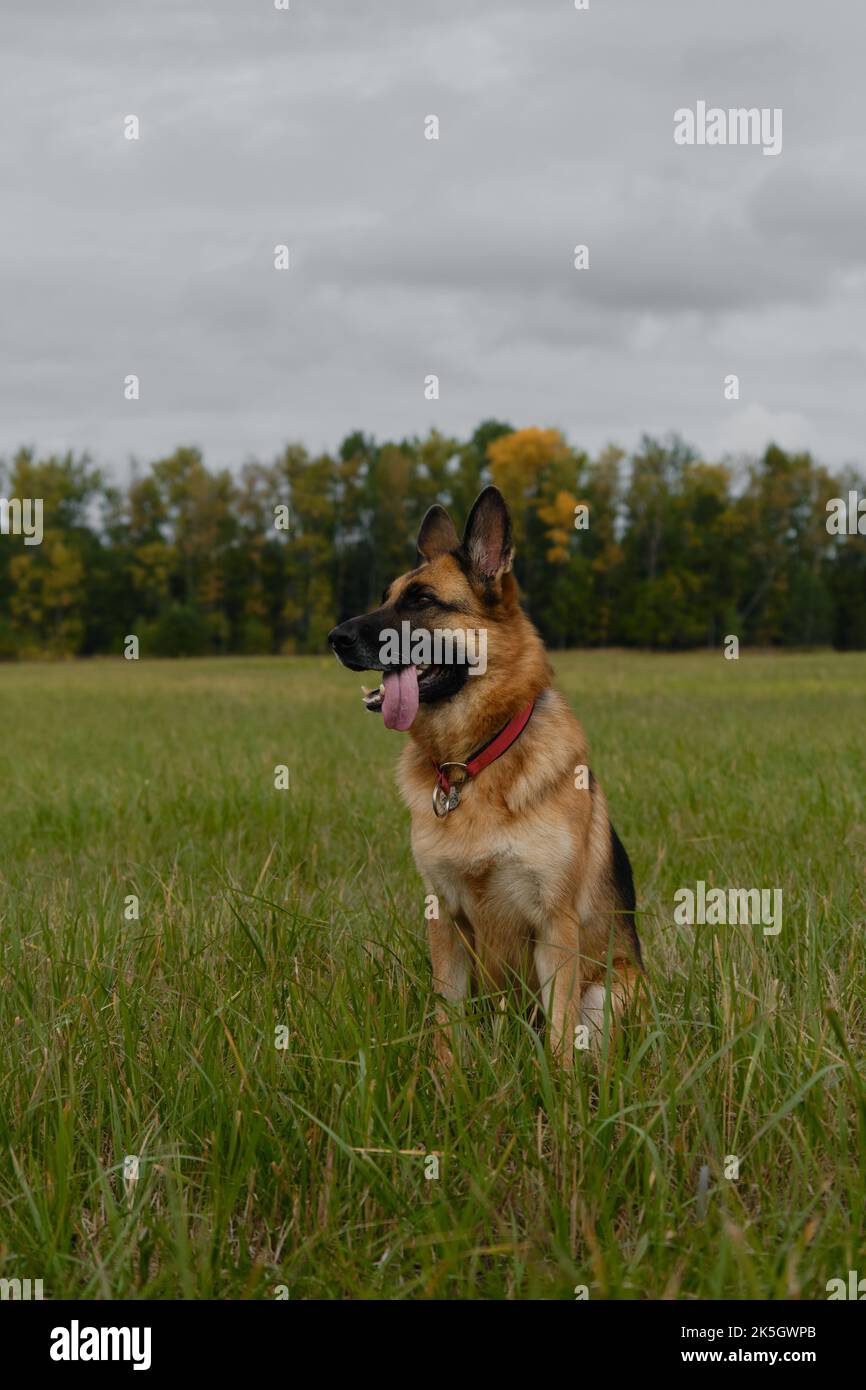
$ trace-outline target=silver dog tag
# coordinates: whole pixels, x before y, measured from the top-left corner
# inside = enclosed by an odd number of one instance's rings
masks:
[[[459,793],[457,788],[452,786],[447,794],[437,781],[433,790],[433,809],[438,818],[442,818],[459,805]]]

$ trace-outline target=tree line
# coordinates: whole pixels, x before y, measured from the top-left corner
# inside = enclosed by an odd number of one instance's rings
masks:
[[[772,443],[758,460],[708,463],[679,438],[645,438],[631,455],[612,445],[593,458],[552,429],[520,429],[490,419],[463,442],[439,433],[381,444],[361,433],[350,434],[335,452],[311,456],[301,444],[291,444],[272,462],[249,461],[237,470],[208,468],[199,449],[185,446],[145,467],[133,465],[129,482],[121,487],[83,455],[38,456],[27,448],[0,464],[0,498],[43,499],[42,543],[28,545],[7,523],[0,534],[0,659],[120,653],[127,634],[137,634],[142,655],[322,652],[331,625],[377,605],[386,582],[416,562],[414,543],[420,518],[434,500],[449,506],[459,527],[479,490],[489,480],[499,485],[512,509],[517,555],[515,567],[528,610],[549,646],[620,645],[672,649],[718,644],[732,632],[744,643],[784,646],[830,644],[840,648],[866,647],[866,535],[828,529],[828,504],[832,498],[866,497],[866,483],[852,468],[833,475],[806,453],[787,452]]]

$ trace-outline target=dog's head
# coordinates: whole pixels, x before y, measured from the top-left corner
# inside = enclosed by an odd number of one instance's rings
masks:
[[[351,670],[383,672],[380,689],[364,692],[366,707],[382,713],[387,728],[409,730],[421,706],[436,705],[468,694],[471,688],[494,677],[509,660],[508,643],[502,638],[510,623],[521,616],[512,568],[511,526],[506,502],[495,486],[483,490],[472,507],[461,541],[447,512],[437,504],[430,508],[422,521],[417,542],[420,564],[388,585],[377,609],[336,626],[327,638],[338,659]]]

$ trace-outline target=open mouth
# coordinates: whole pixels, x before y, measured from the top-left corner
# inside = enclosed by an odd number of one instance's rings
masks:
[[[383,681],[378,688],[368,688],[362,685],[362,700],[369,711],[382,713],[386,727],[402,731],[408,730],[415,718],[421,699],[436,686],[445,668],[425,663],[383,672]]]

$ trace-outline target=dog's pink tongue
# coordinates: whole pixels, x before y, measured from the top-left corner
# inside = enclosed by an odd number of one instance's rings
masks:
[[[400,731],[407,731],[411,726],[417,713],[419,704],[418,675],[415,666],[408,666],[396,672],[386,673],[384,677],[384,693],[382,701],[382,711],[383,721],[386,727]]]

